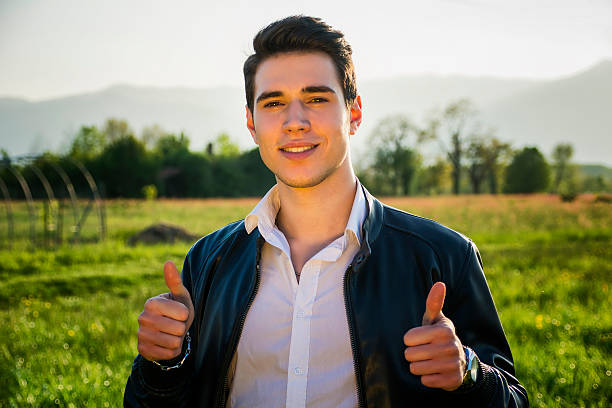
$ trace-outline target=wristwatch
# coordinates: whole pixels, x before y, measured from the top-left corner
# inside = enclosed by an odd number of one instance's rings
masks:
[[[478,378],[478,374],[480,366],[480,362],[475,352],[470,348],[464,346],[464,350],[466,357],[467,368],[463,378],[463,381],[461,387],[463,388],[470,387],[475,384]]]

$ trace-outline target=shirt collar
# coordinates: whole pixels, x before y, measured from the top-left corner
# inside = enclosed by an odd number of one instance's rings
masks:
[[[280,200],[277,185],[274,185],[259,202],[256,206],[245,218],[245,229],[249,235],[257,226],[264,239],[269,242],[271,241],[271,234],[276,236],[277,234],[272,232],[277,228],[275,224],[276,217],[280,208]],[[361,183],[357,180],[357,187],[350,215],[345,230],[345,235],[350,232],[354,235],[358,242],[361,243],[362,235],[361,228],[366,216],[367,207],[366,206],[366,200]]]

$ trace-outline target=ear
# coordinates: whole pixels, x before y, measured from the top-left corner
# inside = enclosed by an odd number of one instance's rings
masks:
[[[352,105],[350,109],[350,133],[351,135],[355,134],[361,123],[362,119],[362,105],[360,96],[358,95]]]
[[[254,123],[253,115],[251,111],[248,106],[245,106],[246,110],[246,125],[255,143],[258,144]]]

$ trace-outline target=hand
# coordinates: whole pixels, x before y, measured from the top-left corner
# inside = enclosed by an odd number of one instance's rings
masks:
[[[462,383],[466,365],[465,353],[461,342],[455,334],[455,328],[451,320],[445,317],[442,312],[446,290],[444,283],[436,282],[432,287],[428,295],[426,303],[426,309],[422,322],[422,326],[411,329],[404,336],[404,343],[407,347],[404,352],[406,360],[410,362],[410,370],[412,374],[420,375],[422,384],[431,388],[439,388],[449,391],[457,389]]]
[[[138,335],[138,350],[141,355],[148,360],[169,360],[181,354],[184,338],[193,321],[194,315],[194,309],[190,295],[182,283],[179,272],[173,262],[167,261],[164,265],[164,276],[166,284],[170,291],[147,300],[143,310],[138,319],[139,326]]]

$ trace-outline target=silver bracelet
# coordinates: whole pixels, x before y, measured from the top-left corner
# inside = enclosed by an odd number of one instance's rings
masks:
[[[159,366],[162,371],[167,371],[178,368],[182,366],[186,359],[190,354],[191,350],[191,338],[189,334],[189,333],[186,334],[187,346],[186,351],[184,357],[176,364],[172,366],[165,366],[161,364],[157,361],[152,361],[158,366]]]

